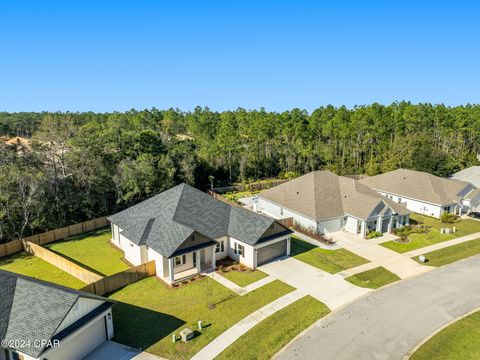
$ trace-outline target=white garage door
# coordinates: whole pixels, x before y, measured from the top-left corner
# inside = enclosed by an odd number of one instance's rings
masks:
[[[278,242],[258,249],[257,252],[257,267],[265,263],[278,257],[286,255],[287,247],[287,240],[283,240]]]
[[[47,358],[50,360],[61,360],[59,359],[79,360],[83,358],[92,351],[107,340],[105,325],[105,317],[101,317],[94,322],[86,325],[80,329],[70,338],[60,341],[60,347]]]

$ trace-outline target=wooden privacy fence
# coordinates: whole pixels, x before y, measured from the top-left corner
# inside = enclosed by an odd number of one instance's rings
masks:
[[[69,260],[41,246],[31,242],[25,242],[25,250],[29,253],[46,261],[51,264],[75,277],[84,282],[88,284],[102,279],[102,276],[92,272]]]
[[[105,226],[109,223],[106,217],[102,217],[84,222],[71,225],[39,234],[26,237],[22,239],[14,240],[4,244],[0,244],[0,257],[6,256],[15,253],[20,252],[24,250],[23,241],[41,245],[64,239],[76,235],[100,228]]]
[[[241,207],[240,205],[228,199],[221,195],[210,190],[208,190],[207,193],[214,198],[221,201],[226,203],[232,206]]]
[[[276,221],[284,226],[288,227],[292,227],[294,224],[294,219],[293,217],[289,217],[289,218],[276,219],[278,220]]]
[[[79,290],[98,295],[104,295],[145,278],[151,276],[156,275],[155,261],[153,260],[115,274],[101,278],[87,285]]]
[[[288,179],[280,179],[258,183],[254,183],[242,185],[235,185],[215,188],[212,190],[218,193],[234,192],[250,190],[253,191],[258,191],[271,188],[289,181]]]

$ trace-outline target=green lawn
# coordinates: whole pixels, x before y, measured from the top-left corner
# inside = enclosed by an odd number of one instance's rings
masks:
[[[441,266],[475,255],[480,254],[480,239],[476,239],[441,249],[425,254],[426,259],[427,258],[428,262],[422,264],[430,266]],[[420,263],[418,256],[413,258],[416,261]]]
[[[90,269],[102,275],[110,275],[127,269],[128,265],[122,260],[123,253],[111,244],[110,245],[111,233],[110,228],[104,228],[68,238],[64,240],[44,245],[49,249],[77,263],[82,266]]]
[[[317,247],[294,236],[291,236],[291,251],[290,256],[292,256],[299,260],[333,274],[343,270],[361,265],[369,262],[369,261],[345,249],[332,250],[328,250]]]
[[[447,327],[435,335],[419,348],[410,358],[410,360],[457,360],[480,359],[480,328],[480,312],[476,312],[458,321]]]
[[[249,270],[243,271],[231,270],[227,272],[218,271],[223,276],[241,287],[245,287],[246,286],[262,279],[268,276],[268,275],[259,270],[253,270]]]
[[[317,320],[329,313],[328,307],[310,296],[306,296],[270,316],[258,324],[242,336],[219,355],[216,359],[252,359],[250,360],[263,359],[268,360],[279,351],[291,340],[303,330],[312,324]]]
[[[270,283],[243,296],[238,295],[208,277],[203,278],[177,288],[169,288],[157,278],[151,277],[130,285],[113,294],[111,298],[120,302],[113,306],[115,331],[115,340],[124,344],[143,349],[156,355],[171,359],[188,359],[215,338],[234,324],[251,313],[294,289],[290,286],[277,280]],[[196,330],[199,319],[206,325],[202,331],[198,332],[195,338],[187,343],[177,342],[173,345],[171,335],[174,331],[178,335],[180,330],[186,327]]]
[[[480,221],[469,219],[462,219],[452,224],[442,224],[439,220],[429,217],[416,214],[411,214],[411,224],[418,223],[431,227],[430,231],[425,234],[411,234],[409,237],[411,242],[407,244],[402,244],[392,241],[380,244],[386,247],[397,252],[402,253],[438,243],[471,234],[476,232],[480,232]],[[440,234],[440,228],[451,228],[455,227],[457,231],[453,234]]]
[[[72,288],[77,289],[84,287],[86,284],[71,275],[41,259],[23,252],[15,254],[9,256],[0,258],[0,269],[16,273],[33,277],[42,280],[47,281]]]
[[[355,285],[362,287],[376,289],[388,284],[396,281],[401,279],[397,275],[380,266],[379,267],[356,274],[345,279]]]

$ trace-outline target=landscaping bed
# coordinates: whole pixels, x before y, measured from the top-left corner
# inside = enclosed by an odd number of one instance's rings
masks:
[[[36,278],[75,289],[79,289],[85,286],[86,284],[68,273],[33,255],[30,255],[25,252],[15,254],[0,258],[0,269]]]
[[[357,286],[374,289],[376,289],[401,279],[395,274],[381,266],[376,268],[362,272],[346,278],[346,280]]]
[[[466,242],[451,246],[424,254],[428,261],[424,263],[419,262],[418,256],[412,258],[418,262],[430,266],[440,266],[444,265],[475,255],[480,254],[480,238],[475,240],[467,241]]]
[[[123,271],[130,267],[122,260],[123,256],[122,252],[111,244],[111,232],[110,227],[96,230],[68,238],[64,240],[44,245],[48,249],[57,253],[80,265],[101,275],[106,276]]]
[[[299,260],[333,274],[349,268],[355,267],[369,262],[369,261],[345,249],[329,250],[315,246],[292,235],[291,240],[291,249],[290,256],[294,257]]]
[[[400,243],[396,241],[391,241],[380,244],[399,253],[403,253],[427,246],[446,241],[474,233],[480,232],[480,221],[469,219],[460,219],[453,223],[442,223],[440,220],[429,217],[416,214],[411,214],[411,222],[414,227],[418,229],[422,228],[428,228],[427,232],[413,233],[406,234],[411,242],[407,243]],[[440,234],[440,228],[452,228],[456,227],[456,232],[451,234]]]
[[[151,277],[130,285],[109,296],[119,302],[113,307],[115,332],[115,341],[170,359],[188,359],[210,342],[234,324],[248,315],[278,298],[294,290],[294,288],[278,280],[272,282],[243,296],[238,295],[208,277],[203,277],[192,282],[187,285],[172,289],[155,277]],[[188,327],[193,330],[197,330],[197,323],[200,319],[205,326],[201,332],[196,331],[196,337],[187,343],[178,342],[172,344],[172,333],[178,334],[181,329]]]
[[[258,324],[242,336],[220,354],[216,359],[237,359],[266,360],[270,359],[298,334],[319,319],[329,313],[328,307],[312,297],[306,296],[273,314]]]
[[[253,270],[249,268],[244,265],[230,259],[224,259],[216,262],[218,273],[241,287],[245,287],[246,286],[262,279],[269,276],[263,272],[259,270]]]
[[[464,318],[459,320],[436,334],[418,349],[410,358],[410,360],[455,360],[476,359],[480,359],[480,343],[478,340],[480,337],[480,312],[476,312]]]

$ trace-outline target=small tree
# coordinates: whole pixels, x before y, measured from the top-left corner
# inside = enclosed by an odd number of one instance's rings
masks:
[[[209,175],[208,177],[210,182],[211,188],[212,192],[213,191],[214,181],[214,177],[213,175]]]

